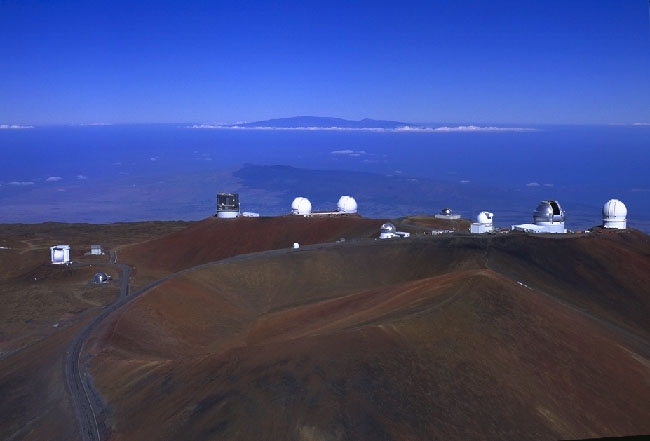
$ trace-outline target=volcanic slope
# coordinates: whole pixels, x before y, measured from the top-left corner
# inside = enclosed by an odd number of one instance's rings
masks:
[[[240,254],[291,247],[294,242],[304,245],[327,242],[333,242],[340,239],[366,238],[377,235],[383,220],[363,218],[356,215],[340,216],[306,217],[296,216],[225,219],[213,217],[205,219],[177,232],[143,243],[124,247],[119,250],[120,259],[136,266],[135,286],[141,286],[145,283],[173,272]]]
[[[382,440],[479,439],[546,440],[630,435],[650,432],[650,254],[650,239],[642,233],[631,231],[625,233],[555,238],[522,235],[425,237],[340,244],[205,266],[169,279],[108,318],[86,346],[95,383],[106,399],[111,415],[112,439],[147,440]]]
[[[87,255],[91,244],[98,243],[108,250],[127,243],[140,242],[188,227],[186,222],[143,222],[104,225],[49,223],[0,225],[0,397],[0,440],[74,440],[79,438],[79,425],[69,399],[62,368],[66,350],[77,332],[107,305],[115,301],[120,292],[119,284],[122,275],[119,266],[109,264],[109,255],[95,256]],[[50,246],[59,243],[70,244],[72,261],[83,263],[70,266],[50,264]],[[99,287],[90,283],[96,271],[105,271],[113,277],[114,282]]]

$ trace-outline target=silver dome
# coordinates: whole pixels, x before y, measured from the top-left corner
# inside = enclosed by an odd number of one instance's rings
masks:
[[[565,222],[565,214],[557,201],[551,200],[547,200],[545,201],[541,201],[534,213],[533,218],[534,224],[544,223]]]
[[[396,228],[395,225],[389,222],[384,224],[383,224],[380,229],[381,232],[384,233],[394,233],[396,232]]]
[[[449,216],[453,214],[453,211],[449,208],[444,208],[441,210],[441,214],[447,216]]]
[[[108,276],[107,274],[102,272],[99,272],[95,274],[94,279],[93,278],[94,283],[99,284],[106,283],[108,280]]]

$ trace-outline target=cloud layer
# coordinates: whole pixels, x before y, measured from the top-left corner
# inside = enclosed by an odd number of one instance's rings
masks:
[[[0,129],[30,129],[35,127],[27,125],[9,124],[0,124]]]
[[[347,149],[343,150],[339,150],[331,151],[330,154],[335,155],[340,155],[354,157],[358,157],[366,154],[367,152],[363,150],[354,150]]]

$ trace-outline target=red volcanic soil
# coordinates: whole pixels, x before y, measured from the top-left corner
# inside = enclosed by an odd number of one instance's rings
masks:
[[[136,265],[137,284],[154,279],[175,271],[241,254],[259,251],[292,247],[294,242],[304,245],[327,242],[333,242],[340,239],[367,238],[377,235],[383,220],[363,218],[355,215],[343,216],[304,217],[298,216],[222,219],[214,217],[198,222],[183,230],[140,244],[121,248],[119,252],[119,260]]]
[[[441,219],[429,216],[412,216],[396,220],[395,225],[401,230],[405,230],[411,232],[430,232],[433,230],[448,230],[458,232],[469,232],[471,221],[467,219]]]
[[[650,433],[650,237],[637,231],[550,238],[524,235],[420,237],[402,240],[349,242],[324,249],[297,251],[208,266],[173,277],[109,317],[86,347],[93,376],[109,407],[112,440],[273,440],[466,440],[471,439],[554,440]],[[183,267],[183,259],[160,256],[165,248],[153,241],[150,256],[168,269]],[[197,247],[198,261],[214,259]],[[182,235],[175,244],[184,250]],[[182,231],[191,244],[195,237]]]
[[[187,227],[185,222],[145,222],[141,223],[101,225],[56,223],[0,225],[0,398],[0,440],[74,440],[80,438],[79,427],[69,400],[63,376],[63,359],[70,343],[83,324],[116,299],[119,293],[120,268],[108,264],[109,255],[95,256],[85,255],[91,244],[100,243],[108,250],[120,245],[147,240]],[[50,246],[59,243],[71,244],[71,259],[88,263],[76,266],[50,265]],[[104,271],[113,276],[114,282],[100,286],[90,283],[96,271]]]

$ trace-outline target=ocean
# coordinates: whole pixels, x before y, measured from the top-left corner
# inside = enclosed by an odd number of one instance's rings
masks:
[[[358,199],[360,213],[370,217],[391,217],[436,213],[446,206],[471,219],[482,209],[494,212],[496,226],[527,222],[541,199],[558,199],[567,214],[567,228],[581,229],[600,224],[601,207],[609,198],[620,198],[628,207],[629,225],[650,232],[650,126],[539,126],[527,131],[475,129],[428,132],[335,130],[281,130],[192,128],[186,124],[148,125],[59,126],[0,130],[1,171],[0,176],[0,223],[31,223],[51,221],[103,223],[147,220],[200,219],[214,215],[216,192],[239,192],[243,210],[269,215],[287,214],[294,196],[310,197],[315,209],[333,209],[339,196],[346,193]]]

